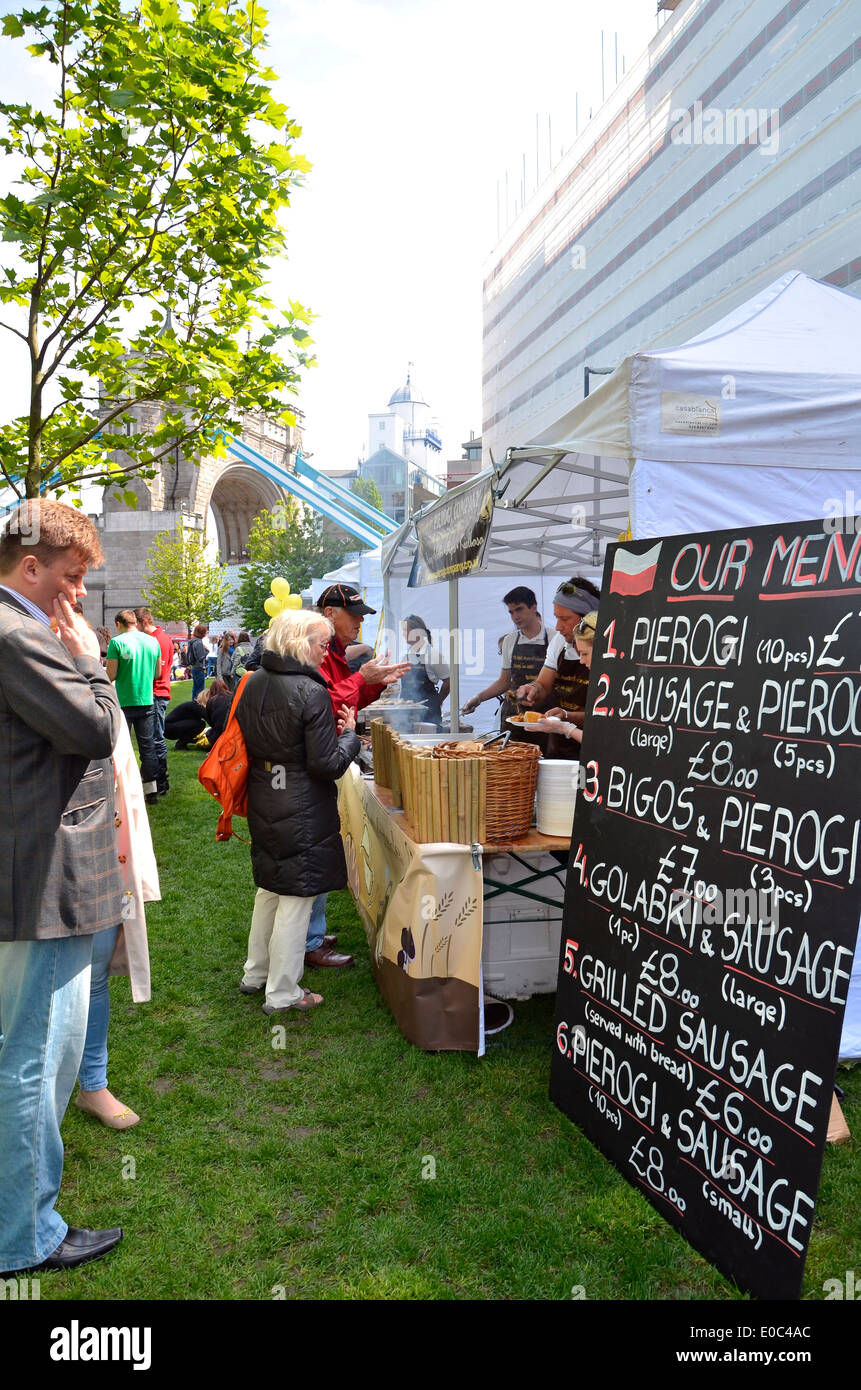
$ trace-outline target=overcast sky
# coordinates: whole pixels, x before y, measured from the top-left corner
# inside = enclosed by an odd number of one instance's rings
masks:
[[[497,185],[510,170],[510,190],[519,192],[523,153],[527,156],[528,192],[536,185],[536,114],[539,118],[539,178],[548,172],[548,120],[550,116],[554,163],[574,138],[575,93],[579,91],[580,124],[601,99],[601,25],[605,31],[605,78],[607,95],[614,85],[615,32],[630,67],[656,31],[655,0],[607,0],[595,7],[573,0],[362,0],[274,0],[270,7],[270,66],[281,75],[276,91],[304,130],[299,147],[314,166],[288,213],[289,260],[272,268],[275,299],[298,299],[317,315],[312,328],[319,365],[307,375],[298,402],[305,412],[305,447],[319,467],[351,467],[364,447],[368,411],[382,410],[413,360],[415,380],[441,423],[446,457],[459,457],[461,441],[481,429],[481,286],[485,265],[497,234]],[[34,63],[22,63],[22,44],[0,38],[0,88],[14,100],[46,90]],[[25,411],[24,374],[13,359],[13,340],[0,332],[0,409],[4,419]],[[15,7],[0,0],[0,14]]]

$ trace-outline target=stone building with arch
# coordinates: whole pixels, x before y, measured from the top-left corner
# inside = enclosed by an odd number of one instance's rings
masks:
[[[112,627],[114,613],[122,608],[140,605],[149,549],[156,534],[179,527],[202,534],[217,543],[218,557],[225,567],[246,563],[249,531],[256,516],[288,498],[288,492],[253,468],[232,457],[205,456],[196,465],[178,450],[162,461],[157,475],[150,483],[134,476],[127,486],[137,495],[137,507],[132,509],[105,487],[101,514],[96,517],[106,561],[104,566],[87,574],[88,597],[82,602],[88,621]],[[291,427],[255,411],[246,415],[240,438],[279,466],[294,472],[296,453],[302,442],[302,412],[294,409],[297,423]],[[130,406],[126,427],[129,434],[141,424],[152,425],[160,412],[159,405]]]

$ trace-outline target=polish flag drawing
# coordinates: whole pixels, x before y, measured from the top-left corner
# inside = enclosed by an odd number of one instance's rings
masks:
[[[616,552],[609,591],[625,595],[638,595],[648,592],[653,588],[662,542],[660,542],[642,554],[634,554],[621,548]]]

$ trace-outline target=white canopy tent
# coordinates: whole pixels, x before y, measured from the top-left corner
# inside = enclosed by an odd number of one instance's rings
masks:
[[[568,574],[574,569],[601,572],[606,545],[630,528],[634,538],[833,514],[838,507],[861,510],[861,300],[791,271],[707,331],[679,347],[648,350],[629,356],[610,377],[550,430],[529,444],[510,448],[501,464],[480,476],[493,476],[496,500],[490,538],[480,574]],[[411,521],[382,543],[383,574],[408,576],[417,544]],[[421,513],[429,519],[451,493]]]
[[[565,450],[566,457],[627,461],[630,468],[630,519],[634,538],[833,514],[836,507],[861,507],[861,299],[791,271],[705,332],[678,347],[647,350],[628,357],[605,383],[535,444]]]
[[[650,349],[627,357],[610,377],[560,421],[530,444],[509,448],[501,465],[492,470],[496,500],[484,565],[476,575],[601,573],[606,546],[628,530],[636,538],[809,518],[849,516],[861,511],[861,300],[797,272],[787,273],[708,330],[678,347]],[[408,522],[382,544],[383,576],[408,575],[416,546],[414,530]],[[843,1045],[843,1055],[861,1056],[861,952],[857,952]],[[455,622],[458,585],[451,584]]]
[[[402,557],[398,575],[387,579],[388,599],[384,595],[381,568],[381,550],[365,551],[356,559],[310,582],[302,597],[311,604],[327,585],[341,581],[354,585],[379,615],[364,619],[360,638],[381,651],[388,649],[393,658],[401,659],[405,648],[399,622],[410,613],[418,613],[428,625],[433,643],[449,657],[446,637],[449,626],[449,585],[439,584],[414,590],[406,586],[412,564]],[[549,614],[557,579],[529,573],[491,576],[470,594],[469,606],[463,620],[470,630],[462,634],[457,673],[459,687],[456,700],[463,703],[491,683],[499,671],[497,639],[511,627],[503,601],[504,594],[521,583],[535,591],[541,613]],[[478,731],[487,732],[494,726],[497,706],[487,703],[471,721]]]
[[[555,426],[530,444],[509,448],[502,463],[479,476],[493,478],[495,502],[491,531],[480,575],[569,575],[575,571],[601,575],[606,546],[629,530],[634,538],[861,511],[861,300],[796,272],[789,272],[706,331],[679,347],[650,349],[627,357],[614,373]],[[417,546],[412,520],[382,542],[383,578],[408,577]],[[420,514],[427,518],[453,494],[449,493]]]

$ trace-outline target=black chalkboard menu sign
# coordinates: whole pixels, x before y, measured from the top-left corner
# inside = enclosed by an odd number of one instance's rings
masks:
[[[833,528],[821,520],[627,543],[608,549],[592,666],[563,923],[550,1096],[690,1243],[746,1291],[765,1299],[798,1298],[814,1213],[861,899],[861,533]]]

